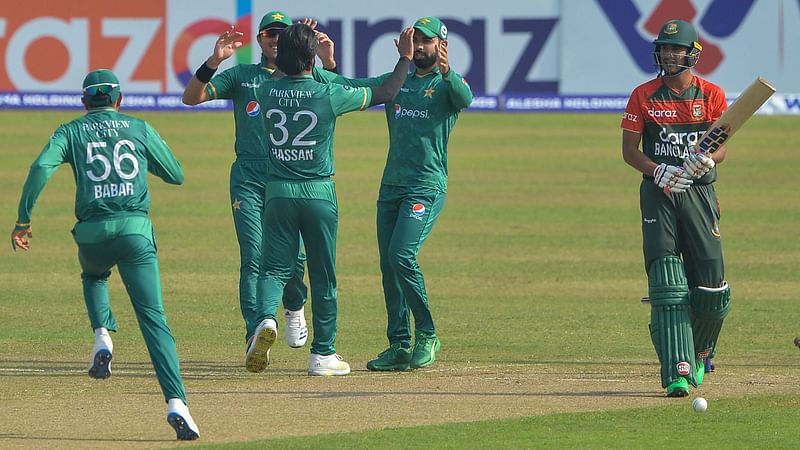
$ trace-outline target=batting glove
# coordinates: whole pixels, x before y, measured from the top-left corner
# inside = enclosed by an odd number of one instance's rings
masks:
[[[693,182],[689,174],[680,166],[674,166],[661,163],[654,171],[653,175],[655,184],[662,188],[665,193],[677,193],[684,192],[689,189]]]
[[[694,179],[700,178],[710,171],[715,165],[715,161],[710,157],[703,153],[698,153],[694,152],[694,148],[690,146],[688,157],[684,159],[683,167],[688,174]]]
[[[19,248],[26,251],[29,250],[29,241],[26,239],[32,237],[32,230],[30,224],[23,224],[17,223],[14,229],[11,234],[11,242],[12,248],[15,252]]]

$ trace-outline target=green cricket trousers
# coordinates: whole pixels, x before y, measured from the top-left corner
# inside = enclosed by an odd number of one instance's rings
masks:
[[[404,347],[409,348],[411,344],[411,326],[409,313],[413,314],[416,334],[422,333],[432,337],[436,332],[429,304],[423,275],[417,260],[417,255],[432,229],[444,206],[446,194],[440,190],[381,185],[377,206],[377,237],[383,286],[387,315],[387,337],[390,344],[400,343]]]
[[[124,235],[99,243],[79,244],[79,261],[83,271],[82,275],[84,298],[89,318],[93,329],[103,327],[115,332],[117,328],[116,320],[111,310],[107,284],[111,268],[116,265],[131,301],[159,383],[165,399],[180,398],[186,403],[186,394],[180,370],[175,341],[167,322],[163,307],[159,265],[154,243],[146,237],[139,235]]]
[[[259,282],[259,298],[260,319],[274,318],[282,292],[292,275],[293,263],[303,242],[305,247],[311,292],[313,335],[311,352],[320,355],[336,354],[335,345],[337,319],[336,244],[338,225],[338,208],[334,182],[326,177],[310,181],[275,181],[267,183],[267,201],[263,216],[264,242],[262,272]]]
[[[231,165],[230,180],[230,196],[234,223],[240,250],[240,268],[239,291],[240,307],[246,327],[245,342],[251,337],[260,322],[256,302],[257,288],[262,257],[262,218],[265,206],[265,194],[268,160],[264,158],[252,159],[239,158]],[[283,304],[285,309],[296,311],[304,306],[307,296],[307,288],[303,281],[305,256],[301,247],[293,262],[294,271],[283,292]]]
[[[665,195],[660,188],[649,179],[644,179],[640,187],[640,206],[642,217],[643,248],[646,272],[649,273],[650,265],[657,259],[668,256],[682,257],[689,287],[701,286],[718,287],[724,278],[724,266],[720,227],[720,209],[713,184],[694,185],[687,191],[679,194]]]

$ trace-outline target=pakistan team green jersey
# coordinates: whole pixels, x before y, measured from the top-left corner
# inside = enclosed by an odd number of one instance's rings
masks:
[[[266,130],[265,138],[269,151],[269,166],[268,181],[293,180],[312,180],[332,176],[335,172],[333,153],[333,141],[336,117],[348,112],[365,109],[370,104],[372,93],[370,88],[321,83],[309,76],[289,76],[266,83],[257,91],[258,101],[264,110],[263,114]]]
[[[409,187],[433,188],[446,192],[448,172],[447,152],[449,136],[454,127],[460,111],[471,104],[473,95],[469,86],[462,76],[451,69],[448,74],[447,79],[443,78],[437,67],[431,72],[420,77],[413,72],[408,75],[397,97],[391,102],[386,103],[385,109],[389,131],[389,148],[387,160],[382,179],[382,184]],[[381,84],[392,74],[388,73],[375,78],[349,80],[339,78],[336,82],[356,86],[373,86]]]
[[[97,242],[123,234],[140,234],[151,236],[151,227],[147,218],[150,202],[147,180],[147,171],[172,184],[182,184],[184,176],[182,168],[158,132],[143,120],[120,113],[113,108],[92,108],[87,114],[58,128],[32,165],[22,193],[18,213],[18,223],[30,223],[32,209],[50,177],[61,164],[67,163],[71,166],[76,183],[75,214],[79,222],[76,226],[76,239],[83,243]],[[101,224],[105,220],[118,221],[112,224]],[[93,223],[97,226],[79,226]]]
[[[207,92],[211,99],[232,99],[233,105],[235,128],[235,152],[238,158],[253,159],[266,159],[269,146],[266,129],[262,117],[262,107],[257,99],[257,92],[265,82],[272,80],[273,69],[266,68],[263,56],[260,64],[240,64],[227,69],[214,77],[206,86]],[[335,73],[315,69],[313,75],[315,79],[322,81],[328,81],[337,77]]]

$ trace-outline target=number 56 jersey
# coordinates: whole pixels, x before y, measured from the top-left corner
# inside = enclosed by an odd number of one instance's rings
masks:
[[[92,108],[83,116],[59,127],[52,136],[32,165],[24,187],[18,217],[25,222],[30,222],[30,212],[47,181],[61,164],[67,163],[71,166],[76,183],[75,214],[79,222],[117,218],[129,215],[146,215],[150,205],[147,177],[147,171],[172,184],[183,184],[183,170],[166,143],[154,128],[143,120],[120,113],[112,108]]]

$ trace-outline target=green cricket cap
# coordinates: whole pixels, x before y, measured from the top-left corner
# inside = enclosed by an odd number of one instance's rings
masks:
[[[447,40],[448,33],[448,29],[441,20],[435,17],[423,17],[415,22],[414,28],[422,32],[428,38],[438,37],[443,40]]]
[[[694,27],[688,21],[673,19],[665,23],[662,27],[657,38],[652,43],[656,45],[676,45],[700,51],[702,47],[699,42],[698,35]]]
[[[90,106],[102,106],[113,105],[119,98],[121,94],[120,84],[116,75],[111,71],[107,69],[99,69],[89,73],[84,79],[82,85],[83,97]]]
[[[272,27],[280,28],[284,28],[293,24],[289,16],[284,13],[280,11],[270,11],[262,17],[259,27],[259,31]]]

